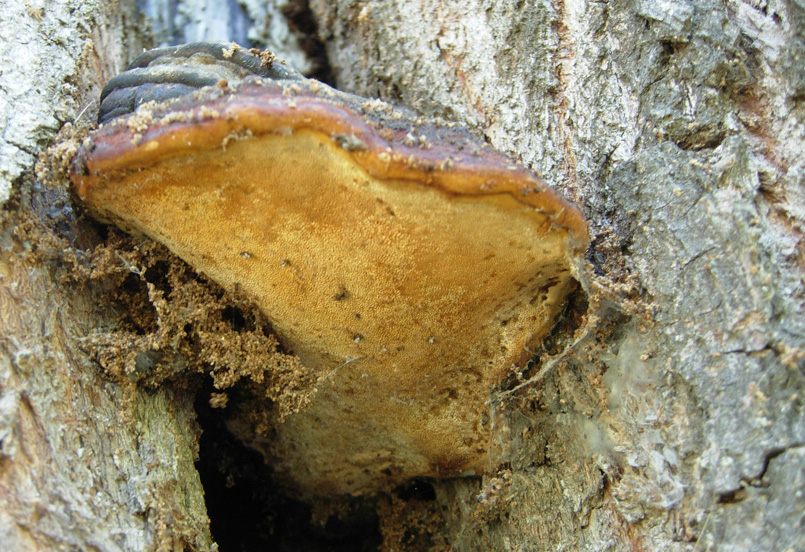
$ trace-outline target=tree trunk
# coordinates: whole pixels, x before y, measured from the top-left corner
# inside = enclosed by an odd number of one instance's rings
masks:
[[[579,275],[581,289],[534,363],[497,390],[489,404],[507,423],[496,438],[507,452],[503,462],[483,477],[428,482],[434,494],[374,501],[385,549],[529,550],[805,550],[805,415],[805,331],[803,269],[805,265],[805,6],[799,1],[703,0],[612,2],[577,0],[498,2],[310,0],[336,88],[378,98],[478,128],[493,146],[530,167],[584,210],[594,239]],[[214,550],[197,461],[200,437],[191,384],[146,387],[110,377],[87,353],[85,337],[113,327],[119,318],[108,289],[75,278],[54,244],[70,243],[73,258],[103,238],[75,211],[65,191],[45,187],[34,174],[35,159],[66,121],[87,125],[103,84],[153,41],[230,39],[270,45],[306,72],[322,68],[301,2],[293,2],[297,35],[282,30],[277,2],[246,2],[233,16],[230,3],[142,3],[152,19],[142,20],[134,2],[63,1],[0,5],[1,71],[0,203],[4,201],[0,257],[0,541],[7,550]],[[439,522],[425,529],[404,516],[418,507]],[[306,49],[289,39],[302,34]]]

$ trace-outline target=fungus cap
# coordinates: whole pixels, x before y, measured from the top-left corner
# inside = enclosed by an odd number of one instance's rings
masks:
[[[264,449],[273,459],[275,470],[305,494],[362,494],[418,476],[443,477],[485,471],[491,426],[487,402],[491,391],[513,367],[522,365],[551,327],[573,285],[573,265],[587,247],[587,227],[579,211],[527,170],[518,166],[458,126],[427,120],[378,101],[355,97],[303,77],[273,61],[270,75],[254,69],[254,59],[225,70],[227,83],[177,92],[168,102],[158,87],[175,85],[162,66],[150,77],[147,68],[167,64],[192,73],[200,57],[205,76],[229,61],[230,45],[194,45],[160,50],[135,63],[138,75],[122,74],[103,94],[115,102],[100,108],[105,121],[76,156],[72,177],[77,195],[98,218],[160,241],[191,265],[225,287],[244,290],[264,312],[287,349],[323,376],[310,406],[273,427],[276,434]],[[222,51],[223,62],[210,52]]]

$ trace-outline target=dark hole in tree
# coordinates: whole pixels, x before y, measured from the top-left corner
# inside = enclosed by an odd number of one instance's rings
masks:
[[[413,480],[407,485],[399,487],[395,490],[395,494],[401,499],[407,501],[414,499],[425,501],[432,501],[436,499],[435,491],[432,485],[428,482],[424,480]]]
[[[209,407],[209,395],[216,391],[209,381],[204,383],[196,398],[195,404],[201,431],[199,460],[196,464],[204,490],[212,535],[221,552],[248,552],[268,550],[282,552],[372,552],[379,549],[381,539],[374,504],[369,500],[356,501],[341,520],[332,515],[323,527],[311,522],[311,506],[293,497],[284,496],[272,482],[272,472],[259,453],[245,446],[225,426],[226,411]],[[235,401],[242,400],[247,391],[236,387],[227,391],[230,396],[230,405]]]
[[[319,36],[318,24],[310,8],[308,0],[290,0],[280,8],[290,27],[297,35],[299,45],[306,54],[311,63],[312,68],[305,76],[316,79],[327,84],[334,85],[334,79],[324,43]]]

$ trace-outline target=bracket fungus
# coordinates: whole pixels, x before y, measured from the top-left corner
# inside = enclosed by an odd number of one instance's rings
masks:
[[[147,52],[103,90],[99,127],[76,154],[71,175],[77,195],[97,218],[162,242],[184,260],[228,289],[237,287],[250,296],[268,318],[285,347],[323,376],[310,406],[274,426],[270,452],[276,470],[304,494],[361,494],[416,477],[446,477],[485,471],[492,423],[487,403],[491,391],[514,366],[522,366],[551,327],[573,285],[573,267],[588,243],[587,226],[579,211],[536,177],[456,125],[421,118],[382,102],[346,94],[303,77],[265,54],[258,56],[228,44],[193,44]]]

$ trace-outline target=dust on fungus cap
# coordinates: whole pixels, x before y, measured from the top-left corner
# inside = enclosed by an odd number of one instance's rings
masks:
[[[484,472],[492,423],[487,404],[491,391],[513,367],[523,365],[550,328],[574,284],[573,267],[588,245],[587,227],[579,211],[527,170],[516,165],[457,125],[425,119],[381,102],[341,93],[317,81],[305,79],[269,56],[253,55],[229,44],[197,44],[148,52],[105,89],[101,125],[74,159],[72,179],[78,196],[98,218],[160,241],[191,265],[228,289],[238,287],[256,301],[289,351],[323,375],[311,405],[274,426],[271,438],[252,442],[270,457],[280,478],[305,495],[370,493],[416,476],[443,477]]]

